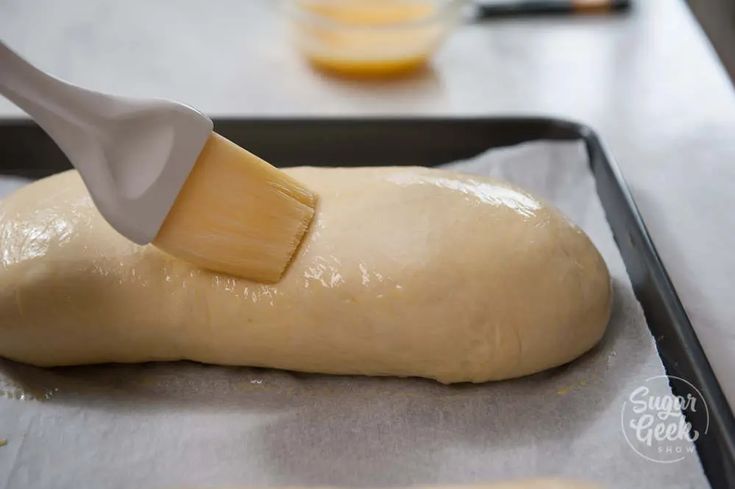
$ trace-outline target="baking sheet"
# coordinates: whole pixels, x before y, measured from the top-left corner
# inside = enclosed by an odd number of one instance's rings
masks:
[[[428,380],[321,376],[248,368],[214,367],[185,362],[162,364],[96,366],[45,370],[0,360],[0,438],[8,441],[0,450],[0,482],[4,488],[144,488],[301,485],[335,485],[369,487],[472,482],[554,475],[601,482],[610,488],[651,487],[684,488],[709,487],[696,456],[671,464],[657,464],[640,457],[627,444],[621,430],[620,410],[628,395],[650,377],[665,373],[596,195],[582,142],[536,142],[492,151],[450,167],[464,172],[498,176],[519,184],[554,203],[589,234],[605,258],[613,278],[615,298],[612,321],[601,345],[572,364],[523,379],[479,385],[444,386]]]

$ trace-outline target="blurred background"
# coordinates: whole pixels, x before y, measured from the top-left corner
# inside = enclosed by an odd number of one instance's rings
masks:
[[[727,69],[731,79],[735,79],[735,2],[731,0],[688,0],[689,5],[706,32]]]
[[[723,0],[692,0],[693,16],[684,0],[647,0],[631,1],[595,0],[293,0],[146,1],[78,0],[69,2],[0,0],[0,35],[12,47],[53,74],[80,84],[117,93],[180,99],[213,114],[314,113],[423,113],[509,111],[521,108],[536,112],[567,112],[584,120],[625,100],[653,80],[669,85],[688,79],[690,74],[721,69],[717,53],[727,66],[733,67],[734,2]],[[21,113],[4,99],[0,104],[4,113]],[[708,84],[722,82],[704,76],[700,88],[709,92]],[[700,30],[700,20],[713,45]]]

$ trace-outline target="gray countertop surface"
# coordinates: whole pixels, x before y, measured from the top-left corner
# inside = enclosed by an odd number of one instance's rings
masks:
[[[733,89],[714,52],[682,0],[639,0],[630,14],[617,16],[516,19],[462,25],[435,58],[431,69],[417,76],[395,81],[365,82],[335,79],[313,72],[291,47],[275,2],[266,0],[202,2],[191,0],[172,2],[81,0],[74,2],[0,0],[0,38],[45,69],[72,82],[106,91],[137,96],[156,96],[182,100],[212,115],[272,116],[277,115],[550,115],[582,121],[597,129],[623,171],[656,245],[731,405],[735,402],[735,197],[735,98]],[[0,98],[0,117],[23,115],[20,111]]]

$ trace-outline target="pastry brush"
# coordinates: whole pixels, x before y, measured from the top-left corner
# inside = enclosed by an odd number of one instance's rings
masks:
[[[0,92],[27,112],[58,145],[79,172],[96,206],[102,215],[119,233],[139,244],[152,243],[163,251],[201,267],[264,282],[275,282],[283,275],[314,217],[317,196],[300,183],[261,159],[212,131],[214,123],[207,117],[184,104],[163,100],[146,100],[115,96],[85,89],[57,79],[35,68],[0,41]]]

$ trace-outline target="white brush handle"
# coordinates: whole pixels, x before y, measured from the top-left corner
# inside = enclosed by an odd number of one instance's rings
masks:
[[[35,68],[0,41],[0,93],[24,110],[50,135],[80,173],[97,207],[110,224],[129,239],[142,244],[153,240],[165,218],[212,130],[211,119],[183,104],[162,100],[142,100],[109,95],[81,88],[55,78]]]

